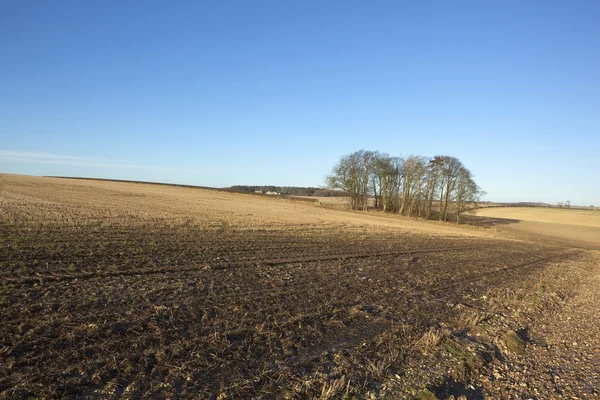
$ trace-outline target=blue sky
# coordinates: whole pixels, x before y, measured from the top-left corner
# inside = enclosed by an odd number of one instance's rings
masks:
[[[373,1],[275,1],[162,2],[148,1],[0,1],[0,172],[116,178],[221,186],[240,184],[320,186],[339,157],[359,149],[379,150],[394,155],[452,155],[462,160],[492,201],[570,201],[581,205],[600,204],[599,163],[600,139],[600,1]]]

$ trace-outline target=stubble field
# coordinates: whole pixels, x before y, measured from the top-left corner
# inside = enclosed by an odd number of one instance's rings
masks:
[[[466,366],[456,374],[435,376],[424,370],[421,377],[407,372],[445,336],[465,332],[495,311],[489,300],[539,278],[548,266],[579,261],[584,256],[580,250],[501,238],[485,230],[329,209],[306,203],[213,191],[152,185],[0,175],[0,397],[195,398],[361,398],[368,393],[383,394],[391,381],[403,377],[412,384],[394,388],[399,397],[417,395],[420,388],[439,395],[465,390],[472,374]]]
[[[600,211],[588,210],[545,208],[504,207],[479,209],[476,218],[496,227],[497,230],[511,234],[517,237],[528,238],[534,238],[540,241],[561,246],[574,247],[595,250],[600,250]]]

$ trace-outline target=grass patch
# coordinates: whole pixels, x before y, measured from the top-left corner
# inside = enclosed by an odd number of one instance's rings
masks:
[[[419,392],[416,397],[415,399],[418,400],[438,400],[438,398],[435,394],[428,390],[424,390],[420,392]]]
[[[526,343],[519,336],[514,330],[510,330],[502,336],[502,340],[506,346],[508,351],[520,355],[524,355],[526,348]]]

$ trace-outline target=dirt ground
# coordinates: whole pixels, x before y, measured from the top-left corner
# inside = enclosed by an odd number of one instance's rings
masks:
[[[598,277],[598,252],[540,241],[533,237],[520,241],[497,230],[421,221],[382,214],[344,211],[298,201],[167,186],[3,175],[0,183],[0,398],[202,398],[211,399],[348,398],[517,398],[584,397],[596,395],[599,363],[597,356],[598,286],[589,283]],[[571,321],[568,332],[562,329],[562,320]]]

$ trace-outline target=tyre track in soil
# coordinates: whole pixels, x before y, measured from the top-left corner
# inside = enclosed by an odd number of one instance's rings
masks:
[[[267,288],[254,290],[250,289],[226,293],[222,293],[222,288],[216,288],[215,291],[220,293],[211,296],[210,293],[205,293],[203,304],[199,304],[196,297],[193,301],[195,307],[203,305],[211,309],[232,308],[235,304],[222,301],[233,298],[243,298],[248,301],[256,301],[258,297],[262,300],[275,297],[280,297],[284,300],[291,297],[311,294],[314,296],[316,290],[332,290],[337,289],[338,284],[325,281],[327,277],[322,278],[326,283],[325,285],[317,286],[317,282],[306,281],[302,282],[303,277],[297,277],[296,281],[290,286],[272,286]],[[386,269],[379,268],[368,271],[363,271],[364,276],[363,279],[367,278],[367,273],[374,278],[382,279],[393,275],[398,284],[404,279],[410,281],[407,277],[409,265],[405,265],[399,266],[395,264]],[[151,305],[169,305],[191,302],[183,297],[189,295],[189,292],[183,293],[178,298],[166,301],[157,297],[153,302],[148,298],[157,296],[157,293],[148,292],[145,295],[148,300],[145,302]],[[443,268],[446,269],[451,266],[456,265],[460,265],[463,261],[458,259],[457,261],[444,263]],[[505,257],[497,256],[492,259],[488,258],[473,261],[487,261],[488,263],[494,260],[500,260],[505,261]],[[354,275],[350,281],[360,286],[364,286],[364,280],[360,282],[354,282]],[[51,307],[60,308],[60,302],[54,305],[50,304]],[[420,267],[428,270],[431,268],[428,264]],[[165,288],[160,291],[169,291],[172,289]],[[349,290],[350,286],[346,285],[344,290]],[[407,257],[403,262],[410,261]],[[430,260],[423,261],[430,263]]]
[[[248,252],[259,251],[259,254],[270,252],[293,252],[290,250],[297,250],[297,253],[308,253],[315,254],[317,250],[331,250],[331,246],[322,246],[318,248],[301,245],[292,246],[288,245],[276,246],[271,245],[244,249],[231,249],[226,247],[216,248],[205,247],[191,250],[188,248],[178,248],[176,252],[184,252],[188,251],[199,252],[203,252],[208,254],[204,260],[199,253],[197,263],[213,263],[221,257],[225,258],[225,262],[260,262],[265,260],[265,257],[259,257],[249,258],[241,256]],[[45,252],[46,257],[42,258],[43,262],[52,261],[52,267],[56,266],[55,261],[57,261],[61,264],[73,264],[80,265],[89,263],[90,255],[78,256],[71,256],[67,261],[58,254],[49,255]],[[106,259],[117,262],[124,260],[117,258],[112,259],[106,254],[102,254],[112,251],[118,253],[121,248],[114,246],[105,246],[92,249],[98,252],[92,256],[95,258]],[[32,254],[33,252],[29,251],[26,256],[11,257],[16,261],[22,262],[31,261],[40,261],[40,256],[44,257],[44,252],[38,252],[41,254]],[[334,253],[325,254],[326,256],[346,254],[342,249]],[[144,250],[137,253],[131,254],[134,256],[142,254],[146,254]],[[85,251],[90,251],[88,246]],[[174,249],[169,250],[175,253]],[[298,254],[299,257],[304,254]],[[136,243],[128,243],[132,245]],[[236,258],[243,258],[240,260]]]
[[[249,295],[262,298],[295,295],[300,295],[307,292],[300,289],[315,289],[315,284],[312,282],[305,282],[303,283],[295,283],[290,287],[271,287],[263,289],[250,289],[246,291],[241,291],[216,295],[214,299],[222,300],[232,298],[243,297],[247,300]],[[387,271],[383,269],[376,269],[376,275],[372,278],[386,278],[393,275],[397,275],[403,272],[410,272],[403,269],[394,267]],[[492,258],[482,258],[478,260],[471,261],[485,261],[489,262],[497,260],[505,260],[505,255]],[[212,299],[207,299],[211,307],[220,307],[227,306],[228,303],[210,301]],[[460,261],[448,262],[444,264],[445,269],[450,266],[460,265],[465,262],[461,260]],[[396,277],[398,281],[406,280],[408,274],[404,274]],[[162,304],[170,304],[175,303],[178,301],[170,301]],[[337,286],[339,283],[335,283],[330,286]],[[409,262],[410,257],[403,260]],[[365,286],[364,281],[359,284]],[[469,275],[468,271],[465,275]],[[366,276],[361,279],[368,278]],[[537,260],[531,260],[534,262]]]
[[[19,238],[15,241],[21,244],[43,245],[48,244],[71,244],[75,241],[79,242],[83,239],[87,243],[94,243],[101,239],[110,239],[112,243],[127,243],[141,239],[148,241],[162,241],[169,238],[177,237],[178,243],[189,244],[201,244],[225,246],[229,245],[258,244],[270,244],[274,243],[289,244],[310,244],[339,243],[339,236],[326,231],[321,235],[307,234],[305,239],[280,232],[271,232],[262,235],[258,232],[251,232],[254,238],[248,239],[248,232],[244,231],[237,235],[228,232],[227,236],[223,236],[223,232],[215,231],[180,231],[176,228],[160,231],[153,229],[148,231],[136,230],[124,233],[103,231],[91,231],[87,230],[62,232],[46,231],[35,232],[28,230],[23,231],[5,230],[1,232],[4,237],[3,241],[11,241],[10,238]],[[363,245],[366,243],[398,243],[399,238],[381,237],[375,237],[369,236],[366,240],[357,236],[366,236],[361,232],[355,232],[343,237],[344,242],[348,245],[357,244]],[[435,241],[467,242],[475,240],[471,237],[435,237]],[[49,236],[58,233],[62,235],[54,239],[44,239]],[[85,238],[80,237],[82,233],[87,234]],[[477,238],[477,240],[490,240],[486,238]]]
[[[205,306],[211,309],[217,309],[221,311],[228,307],[234,307],[236,303],[227,303],[222,300],[234,298],[242,298],[246,301],[256,301],[279,297],[286,298],[311,294],[313,298],[317,290],[331,290],[340,289],[335,281],[325,281],[326,277],[322,277],[326,285],[320,285],[316,282],[307,281],[294,283],[291,287],[271,287],[263,289],[253,290],[253,289],[228,293],[221,293],[213,295],[206,294],[202,303],[198,304],[197,299],[192,300],[194,307]],[[406,269],[411,265],[404,265],[399,268],[395,264],[386,269],[379,268],[368,271],[362,271],[363,277],[354,276],[344,282],[351,283],[358,288],[365,285],[364,279],[367,279],[367,274],[371,274],[372,278],[381,279],[394,275],[396,283],[412,280],[407,278],[411,271]],[[191,302],[185,298],[173,299],[168,301],[158,298],[152,301],[147,298],[154,297],[159,293],[149,292],[145,294],[149,306],[180,304],[186,304],[191,306]],[[464,281],[459,279],[448,285],[441,285],[439,289],[435,287],[430,290],[441,290],[455,286]],[[505,261],[507,255],[470,261],[485,261],[489,262],[497,260]],[[453,262],[447,262],[443,264],[444,270],[453,265],[460,265],[464,261],[458,260]],[[501,272],[507,268],[500,269],[496,267],[495,271],[484,272],[484,274],[493,274]],[[535,263],[541,261],[535,258],[529,258],[521,261]],[[191,293],[187,292],[180,294],[183,298]],[[347,285],[342,290],[349,290],[351,286]],[[430,266],[421,266],[429,271]],[[59,304],[49,305],[58,308]],[[172,289],[160,289],[167,292]],[[417,290],[414,288],[409,288],[405,290]],[[473,274],[466,272],[464,276]],[[401,290],[396,286],[395,291]],[[478,280],[477,276],[471,280]],[[360,279],[359,283],[354,279]],[[409,261],[408,258],[402,261]]]
[[[209,307],[221,307],[229,305],[222,300],[235,297],[241,297],[250,300],[257,297],[263,298],[282,296],[302,295],[307,290],[313,290],[318,289],[313,282],[306,281],[302,284],[303,277],[295,277],[295,281],[291,287],[283,286],[271,286],[263,289],[253,290],[239,290],[227,293],[222,292],[223,288],[217,288],[218,294],[205,293],[205,301]],[[362,279],[366,279],[369,276],[379,279],[394,275],[396,280],[401,280],[405,277],[407,272],[400,276],[397,275],[407,269],[407,265],[400,266],[394,264],[386,268],[372,268],[362,272],[363,276]],[[445,262],[443,268],[446,270],[453,265],[459,265],[464,261],[458,260],[453,262]],[[167,302],[157,299],[155,303],[166,304],[175,304],[185,300],[172,300]],[[502,257],[498,256],[491,258],[487,257],[483,259],[469,261],[484,261],[491,262]],[[431,265],[420,266],[422,270],[431,271]],[[153,297],[157,293],[147,292],[146,297]],[[431,260],[426,259],[421,261],[431,264]],[[190,271],[177,271],[184,274]],[[460,281],[450,284],[453,285],[460,283]],[[404,262],[410,260],[405,257]],[[213,275],[213,279],[219,279]],[[289,273],[284,270],[282,273]],[[519,256],[518,250],[516,255]],[[364,285],[364,281],[360,284]],[[160,290],[168,290],[168,288]],[[256,282],[251,283],[256,285]],[[305,274],[309,272],[304,271]],[[447,285],[444,287],[451,287]],[[225,289],[230,286],[229,284]]]
[[[266,295],[254,293],[253,298],[244,297],[244,293],[237,293],[227,296],[242,298],[246,301],[252,302],[259,299],[262,301],[277,297],[288,298],[293,296],[300,297],[309,293],[312,298],[317,300],[314,301],[314,306],[310,309],[323,307],[328,308],[335,307],[339,308],[345,305],[349,308],[362,302],[355,302],[348,306],[349,303],[343,301],[332,303],[330,298],[332,291],[334,294],[337,290],[348,291],[351,287],[358,292],[364,286],[364,282],[351,282],[353,285],[347,285],[343,288],[339,288],[336,284],[316,287],[311,282],[306,282],[301,285],[296,284],[292,291],[281,288],[279,292]],[[147,302],[148,307],[153,307],[159,305],[172,304],[176,304],[188,306],[192,308],[198,308],[199,304],[194,300],[190,301],[183,298],[178,300],[166,301],[159,299],[154,302]],[[234,304],[222,303],[215,304],[212,299],[208,299],[205,305],[207,308],[205,312],[217,309],[220,313],[224,313],[224,308],[232,306]],[[265,310],[266,303],[256,305],[264,312],[273,307],[273,312],[270,313],[273,319],[277,319],[281,316],[279,304],[272,304]],[[97,320],[104,318],[110,320],[112,315],[110,311],[105,313],[94,308],[89,310],[84,314],[93,314]],[[47,306],[60,310],[61,303],[47,305]],[[380,268],[371,272],[379,274],[383,272]],[[212,325],[211,330],[219,328],[220,327]],[[285,316],[289,316],[290,312],[285,312]],[[152,318],[145,315],[147,320]],[[142,314],[145,311],[140,309]],[[149,298],[149,293],[145,295]],[[220,301],[222,296],[218,296]],[[137,323],[143,323],[138,320]],[[126,301],[123,305],[127,305]],[[265,289],[268,291],[272,289]]]
[[[466,278],[466,273],[464,278],[445,285],[437,285],[431,288],[414,289],[412,288],[396,288],[395,292],[399,294],[396,297],[408,298],[429,297],[440,302],[453,306],[460,302],[458,299],[441,299],[433,294],[463,284],[479,281],[493,275],[497,275],[534,265],[539,263],[559,260],[566,256],[571,256],[568,251],[556,255],[530,260],[516,265],[510,266],[493,271],[481,273],[474,277]],[[354,307],[364,302],[360,301],[350,304],[346,301],[341,301],[337,302],[316,302],[319,307],[324,305],[328,308],[335,308],[337,313]],[[292,294],[299,296],[306,293],[302,290],[297,292],[287,293],[278,293],[268,297],[288,296]],[[330,311],[307,313],[306,318],[329,314]],[[237,330],[227,331],[226,334],[240,334],[252,329]],[[387,298],[388,294],[383,291],[378,291],[377,295],[383,298]],[[224,307],[225,303],[211,305],[215,308]],[[322,292],[329,294],[328,287],[324,287]],[[287,324],[289,321],[284,321],[275,325]],[[359,283],[358,286],[364,286],[364,283]],[[244,298],[246,302],[252,299]],[[174,302],[178,304],[186,304],[179,302]],[[162,303],[161,304],[168,304],[172,302]],[[347,287],[342,290],[346,291]],[[452,300],[456,301],[453,304]]]
[[[553,260],[566,254],[558,254],[553,256],[540,258],[535,260],[507,267],[497,271],[491,271],[469,278],[459,280],[446,285],[440,285],[428,291],[415,291],[402,293],[403,297],[411,296],[414,298],[420,297],[417,301],[423,303],[434,300],[427,298],[430,293],[445,290],[450,287],[454,287],[466,282],[473,282],[484,278],[490,275],[495,275],[512,270],[526,267],[540,262]],[[295,316],[279,323],[275,322],[271,325],[263,326],[270,332],[300,321],[308,322],[324,318],[333,317],[334,315],[346,312],[351,308],[365,302],[361,300],[350,304],[347,302],[340,302],[340,304],[327,304],[327,308],[337,307],[336,311],[322,311],[303,316],[299,318]],[[345,349],[350,348],[360,341],[364,341],[368,337],[358,336],[351,340],[344,340],[333,342],[330,346],[311,354],[307,354],[293,364],[284,367],[284,369],[278,369],[267,371],[259,376],[259,382],[262,375],[275,374],[291,368],[295,368],[300,364],[312,362],[315,359],[333,350]],[[233,335],[247,333],[254,330],[254,328],[245,331],[233,330],[222,333],[225,335]],[[448,303],[448,300],[433,299],[437,301]],[[378,332],[385,330],[386,328],[383,324]],[[320,299],[317,303],[321,304],[323,303]],[[45,343],[38,342],[38,344],[45,345]]]
[[[540,258],[497,270],[481,273],[473,277],[460,279],[449,284],[435,286],[426,290],[418,289],[396,288],[395,292],[402,295],[396,297],[416,299],[422,299],[427,298],[451,306],[461,303],[459,299],[441,299],[433,294],[466,283],[475,282],[492,275],[496,275],[527,267],[542,262],[547,262],[567,256],[573,252],[567,251],[556,255]],[[346,301],[331,302],[324,299],[315,302],[317,307],[323,307],[333,311],[326,310],[309,313],[303,312],[303,316],[299,318],[295,316],[280,322],[275,322],[281,314],[269,315],[274,322],[263,327],[263,333],[292,323],[301,322],[306,322],[323,317],[330,317],[349,310],[364,303],[363,300],[351,302]],[[227,335],[240,336],[254,331],[255,327],[229,330],[220,333]],[[383,291],[378,291],[375,293],[369,294],[376,297],[371,300],[387,298],[388,294]],[[313,293],[312,296],[326,296],[331,294],[327,287],[323,287],[321,293]],[[111,313],[99,313],[95,310],[91,310],[97,318],[102,319],[102,316],[111,317]],[[145,314],[143,319],[136,319],[135,323],[143,323],[143,320],[152,320],[155,316]],[[184,301],[167,302],[161,301],[160,305],[174,303],[182,305],[192,306]],[[288,297],[293,293],[279,293],[267,297],[274,297],[283,296]],[[207,334],[215,331],[219,326],[212,325],[208,330]],[[300,290],[292,294],[302,295],[304,291]],[[224,304],[216,304],[212,307],[220,307]],[[251,301],[251,299],[244,298],[245,301]],[[257,325],[262,321],[256,320]],[[365,284],[357,284],[360,286]],[[285,313],[289,316],[289,312]]]
[[[224,245],[228,244],[253,243],[318,243],[322,244],[324,240],[339,240],[341,235],[333,235],[330,229],[325,229],[314,232],[308,232],[304,235],[293,235],[284,230],[259,231],[210,229],[196,230],[178,226],[163,229],[141,226],[135,229],[99,229],[83,226],[79,229],[4,229],[0,225],[0,232],[4,238],[18,238],[18,243],[48,244],[67,243],[83,239],[87,242],[93,242],[102,239],[109,239],[113,242],[126,242],[138,239],[157,240],[162,241],[166,239],[174,238],[183,243],[199,243]],[[342,237],[346,243],[364,244],[366,235],[363,230],[343,232]],[[371,243],[384,242],[397,243],[398,238],[378,233],[380,237],[369,235],[367,241]],[[435,241],[472,241],[473,237],[436,236]],[[81,238],[81,233],[85,233],[86,237]],[[482,241],[487,238],[477,238]],[[434,241],[433,237],[427,239]],[[47,239],[52,236],[55,239]]]
[[[83,239],[89,242],[109,238],[115,241],[138,239],[138,238],[154,240],[176,237],[186,243],[202,241],[210,244],[279,242],[284,243],[323,243],[324,238],[333,240],[340,239],[340,235],[332,234],[332,230],[323,230],[316,234],[308,232],[304,235],[292,235],[284,230],[268,231],[227,230],[217,229],[196,229],[178,226],[161,229],[150,226],[142,226],[135,229],[97,229],[93,227],[83,227],[76,229],[3,229],[0,225],[0,232],[7,238],[16,238],[23,243],[60,243],[80,238],[81,233],[87,234]],[[340,233],[343,239],[348,242],[354,241],[364,243],[366,234],[362,231]],[[375,233],[367,236],[370,243],[379,242],[397,242],[397,236],[391,237],[382,233]],[[463,240],[472,240],[472,237],[446,237],[442,236],[435,239],[458,241]]]
[[[300,296],[310,290],[314,293],[315,289],[330,289],[332,285],[318,287],[312,282],[296,282],[290,287],[271,287],[260,290],[250,290],[216,295],[210,298],[206,298],[207,305],[214,308],[226,306],[229,304],[219,301],[228,298],[240,297],[251,301],[260,298],[264,299],[277,296],[287,297],[295,295]],[[390,265],[388,269],[374,268],[362,272],[365,276],[361,278],[366,279],[368,274],[378,279],[386,278],[391,275],[397,275],[400,271],[397,265]],[[187,301],[183,299],[168,301],[157,299],[153,305],[177,304]],[[452,265],[458,265],[462,263],[462,259],[457,261],[443,264],[443,268],[446,269]],[[354,279],[346,281],[352,283],[359,285],[364,286],[364,282],[355,282]],[[404,275],[395,277],[398,282],[407,276]],[[177,272],[184,274],[191,271],[178,270]],[[429,271],[431,266],[422,266],[425,270]],[[479,261],[493,261],[488,257]],[[460,284],[460,279],[450,285]],[[401,268],[405,270],[410,266],[405,265]],[[154,293],[146,293],[147,298]],[[254,295],[254,299],[249,297],[250,294]],[[502,257],[499,256],[492,259],[499,259]],[[337,288],[337,282],[332,287]],[[424,262],[430,262],[430,260],[425,259]],[[494,270],[489,273],[497,273]],[[430,249],[427,251],[431,252],[434,250]],[[409,261],[409,259],[405,259],[402,261]],[[442,251],[448,251],[447,248]],[[518,250],[516,255],[519,256]],[[347,285],[344,290],[348,289]],[[440,249],[435,250],[440,252]],[[536,259],[531,262],[536,262]],[[327,280],[327,277],[322,278]],[[216,300],[220,302],[215,303]]]
[[[490,275],[496,275],[501,273],[508,272],[527,267],[542,262],[546,262],[559,260],[566,256],[570,256],[573,251],[565,251],[556,255],[540,258],[536,260],[507,267],[500,270],[478,275],[477,277],[466,279],[446,285],[440,285],[428,291],[419,290],[409,291],[401,291],[404,298],[410,297],[423,302],[436,302],[452,308],[458,303],[463,304],[460,300],[458,302],[433,296],[434,293],[454,287],[462,283],[467,283],[477,281]],[[371,335],[360,336],[360,335],[350,340],[343,340],[305,355],[291,364],[276,367],[263,372],[256,376],[251,377],[248,381],[255,382],[254,388],[268,376],[272,379],[277,374],[294,369],[301,365],[309,363],[334,351],[345,350],[353,353],[354,349],[365,347],[364,342],[367,338],[372,346],[374,339]],[[332,317],[356,306],[362,302],[357,302],[354,304],[340,308],[334,311],[319,313],[315,313],[297,318],[290,318],[289,320],[273,325],[273,331],[287,325],[299,322],[307,323],[311,319],[318,317]],[[382,325],[382,329],[375,331],[375,335],[382,332],[387,328],[392,327],[393,323],[388,321],[377,321]],[[241,335],[246,332],[238,331],[225,333],[225,335]],[[235,382],[224,390],[226,391],[231,390],[239,385]],[[465,305],[469,307],[474,307],[467,304]],[[479,310],[488,311],[483,309]]]
[[[28,245],[33,248],[38,248],[44,245],[56,245],[71,246],[75,242],[81,245],[100,244],[99,240],[93,240],[89,239],[83,240],[77,240],[75,237],[68,240],[38,240],[40,239],[24,240],[20,239],[16,240],[12,240],[2,239],[3,241],[20,245]],[[217,239],[209,240],[198,238],[191,240],[182,240],[178,237],[177,244],[180,248],[182,245],[203,246],[205,247],[217,245],[223,248],[234,246],[240,247],[245,244],[239,240],[231,239],[215,240]],[[115,247],[122,244],[126,245],[143,243],[147,244],[151,242],[161,242],[169,238],[151,235],[140,236],[140,240],[129,236],[122,238],[107,237],[103,236],[97,239],[105,239],[110,240],[110,246]],[[245,243],[250,243],[257,246],[256,248],[265,248],[265,246],[258,246],[264,243],[268,246],[279,245],[324,245],[323,240],[300,241],[286,240],[277,241],[276,238],[266,238],[262,241],[248,241]],[[18,234],[10,233],[14,236],[18,237]],[[171,234],[170,238],[177,235]],[[390,244],[395,241],[389,240]]]
[[[480,273],[473,277],[460,279],[449,284],[441,285],[437,285],[428,289],[411,289],[399,288],[395,289],[403,298],[429,297],[453,306],[456,304],[450,302],[453,300],[445,299],[447,300],[440,299],[432,294],[463,284],[479,281],[490,276],[497,275],[531,266],[539,263],[559,260],[564,257],[569,256],[571,252],[563,252],[559,254],[527,261],[519,264],[510,266],[493,271]],[[336,313],[345,309],[349,309],[362,302],[345,307],[343,306],[344,302],[334,303],[326,303],[328,308],[337,308]],[[330,314],[326,312],[321,313],[317,312],[306,316],[308,318],[325,314]],[[289,320],[276,324],[279,326],[288,324]],[[231,331],[227,333],[239,333],[239,331]],[[219,307],[224,304],[216,304],[215,307]],[[283,292],[273,296],[283,295]],[[299,295],[303,293],[299,292],[294,294]],[[383,298],[388,295],[383,293]]]
[[[343,247],[334,241],[313,240],[291,241],[287,240],[279,242],[273,238],[248,242],[244,245],[252,243],[254,247],[243,247],[239,240],[233,239],[227,243],[217,240],[212,242],[215,246],[203,239],[183,242],[179,238],[175,241],[159,237],[149,238],[145,237],[138,239],[130,238],[122,243],[140,250],[131,254],[129,250],[114,244],[113,238],[106,238],[112,241],[107,245],[98,241],[86,242],[71,240],[61,244],[54,244],[51,250],[37,244],[33,247],[24,245],[22,241],[9,242],[0,253],[7,253],[5,262],[36,263],[33,268],[39,269],[45,264],[47,268],[63,268],[67,265],[84,266],[89,265],[90,259],[97,259],[105,264],[118,264],[139,256],[157,251],[168,253],[163,255],[169,258],[177,257],[178,253],[186,253],[187,258],[195,258],[194,263],[214,263],[222,256],[226,262],[261,262],[267,253],[282,252],[304,253],[309,251],[313,255],[317,250],[321,253],[326,253],[337,247],[342,249],[333,254],[343,254],[348,246],[365,245],[363,240],[353,240]],[[388,247],[397,244],[397,240],[387,239],[368,241],[374,243],[379,247]],[[166,248],[162,246],[158,248],[154,247],[157,242],[175,243],[175,247]],[[75,246],[75,254],[66,258],[62,254],[71,250]],[[173,260],[167,264],[181,265],[184,261]],[[248,253],[256,257],[247,258]]]
[[[263,298],[266,296],[275,297],[285,295],[299,295],[304,293],[304,288],[315,290],[318,287],[315,282],[308,281],[302,277],[295,276],[294,281],[289,283],[290,286],[272,286],[262,289],[256,289],[250,288],[246,290],[242,290],[223,292],[231,287],[229,283],[220,287],[211,289],[216,293],[212,294],[206,288],[207,284],[204,285],[206,300],[212,307],[222,307],[228,304],[221,301],[231,298],[242,297],[246,299],[250,297],[258,297]],[[373,279],[379,279],[393,276],[399,281],[406,280],[410,265],[406,265],[390,264],[387,268],[375,267],[355,272],[364,274],[363,279],[367,278],[369,273]],[[506,261],[506,253],[498,256],[492,257],[487,256],[477,259],[470,258],[469,262],[477,262],[481,261],[492,262],[499,260]],[[450,262],[444,262],[443,267],[445,269],[463,264],[465,260],[458,260]],[[431,265],[434,261],[427,259],[419,259],[420,262],[426,263],[426,265],[420,265],[420,267],[429,271]],[[282,270],[280,274],[286,274],[302,272],[309,275],[310,271],[300,271],[296,270],[292,271]],[[412,261],[411,255],[403,257],[402,261],[407,262]],[[166,303],[161,302],[161,304],[168,304],[177,303],[177,299]],[[330,286],[336,286],[340,283],[329,281]],[[256,285],[256,282],[251,282],[248,286]],[[344,273],[350,271],[338,271],[338,273]],[[535,260],[535,256],[528,259]],[[357,275],[350,278],[357,278]],[[398,256],[394,258],[398,261]],[[364,285],[364,281],[359,284]],[[464,274],[470,274],[469,271]],[[269,270],[269,273],[274,272]],[[212,278],[217,280],[217,277]]]
[[[280,243],[269,241],[258,243],[254,247],[246,248],[241,247],[239,242],[233,241],[229,244],[219,243],[218,248],[204,242],[192,242],[188,243],[177,241],[176,252],[204,252],[215,255],[204,260],[200,259],[196,262],[213,262],[216,255],[234,259],[248,252],[256,251],[260,253],[277,251],[286,252],[293,250],[315,253],[316,248],[327,250],[341,246],[335,243],[329,244],[322,241],[301,242],[295,243],[286,242]],[[50,255],[47,249],[38,247],[28,248],[20,242],[16,244],[20,247],[17,256],[9,257],[15,261],[23,262],[32,261],[42,262],[53,261],[58,261],[62,264],[70,263],[77,264],[84,264],[90,260],[90,251],[97,253],[92,256],[102,258],[111,258],[105,253],[112,251],[119,254],[123,249],[111,241],[110,245],[102,245],[97,242],[92,242],[97,246],[92,246],[88,243],[77,242],[78,250],[85,249],[86,255],[70,256],[67,261],[56,252],[60,250],[66,250],[73,245],[73,240],[54,247],[54,251]],[[349,246],[364,245],[364,242],[358,241],[346,244],[334,254],[343,254]],[[140,246],[140,241],[130,240],[122,242],[123,244]],[[239,261],[260,261],[264,258],[255,257],[250,259],[245,258]],[[141,243],[146,246],[150,246],[157,240],[149,240]],[[132,255],[144,254],[145,250],[157,250],[153,248],[146,249],[142,247],[140,252]],[[389,241],[376,243],[382,247],[381,243],[392,244],[397,244],[397,241]],[[189,248],[187,244],[195,244]],[[168,251],[175,252],[171,247]],[[117,258],[113,261],[123,261]]]
[[[302,233],[301,238],[309,236],[318,236],[324,234],[330,234],[332,230],[343,230],[345,234],[359,235],[364,233],[364,226],[349,224],[329,224],[325,223],[316,228],[313,224],[301,225],[290,225],[286,224],[241,226],[222,221],[212,223],[202,226],[193,221],[188,224],[170,219],[160,220],[137,220],[119,216],[112,218],[100,217],[87,223],[67,225],[62,219],[50,220],[46,219],[42,221],[36,219],[27,224],[12,223],[4,224],[0,220],[0,231],[23,232],[36,234],[61,233],[72,233],[82,231],[93,234],[108,233],[122,235],[137,233],[146,229],[154,233],[170,232],[180,229],[190,232],[195,232],[208,234],[217,233],[222,233],[224,227],[235,228],[229,232],[240,235],[249,233],[266,236],[278,233]],[[381,231],[388,232],[399,232],[393,227],[387,227],[383,226]],[[465,238],[459,235],[451,237],[458,239]]]
[[[4,278],[2,285],[28,286],[53,282],[80,281],[112,277],[145,275],[168,274],[212,269],[213,270],[227,270],[246,267],[258,263],[262,266],[275,266],[296,263],[309,263],[353,259],[361,259],[377,257],[409,255],[440,252],[472,250],[477,249],[477,245],[472,247],[458,248],[414,249],[395,251],[371,253],[356,253],[352,254],[340,252],[328,255],[313,257],[298,257],[289,259],[273,260],[247,260],[221,264],[167,267],[110,272],[112,271],[93,272],[81,274],[57,275],[37,276],[34,278]]]

